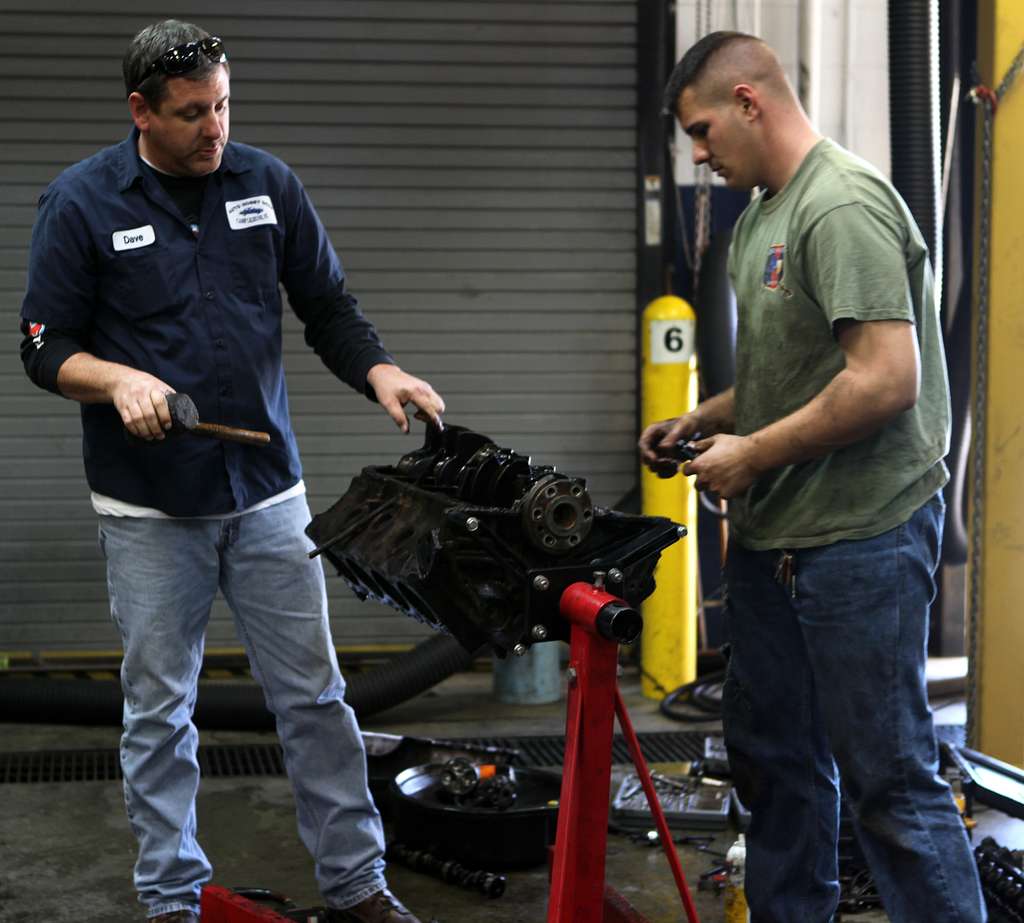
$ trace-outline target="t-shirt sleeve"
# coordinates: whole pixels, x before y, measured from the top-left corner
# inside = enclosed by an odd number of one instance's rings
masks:
[[[837,206],[815,222],[805,236],[801,248],[804,278],[808,281],[812,294],[832,324],[841,319],[864,321],[881,320],[904,320],[914,323],[915,315],[905,256],[905,229],[873,208],[857,203]]]

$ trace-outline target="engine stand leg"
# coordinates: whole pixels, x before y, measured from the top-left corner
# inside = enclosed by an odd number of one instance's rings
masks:
[[[647,923],[647,919],[611,888],[604,886],[614,718],[617,713],[651,807],[690,923],[699,922],[668,828],[634,731],[616,684],[618,643],[598,633],[600,609],[607,601],[622,602],[598,589],[576,583],[562,595],[561,612],[572,624],[571,631],[565,757],[548,908],[546,923]]]

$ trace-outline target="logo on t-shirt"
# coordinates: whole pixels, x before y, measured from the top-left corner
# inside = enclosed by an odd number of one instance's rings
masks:
[[[763,273],[763,284],[767,289],[775,290],[780,289],[784,271],[784,244],[772,244],[769,249],[769,253]]]

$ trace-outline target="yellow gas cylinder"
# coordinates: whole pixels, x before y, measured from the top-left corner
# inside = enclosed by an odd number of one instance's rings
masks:
[[[659,478],[644,467],[641,473],[642,513],[648,515],[667,517],[688,527],[688,536],[663,552],[654,574],[658,589],[642,605],[644,628],[641,642],[642,690],[646,697],[660,698],[677,687],[696,678],[697,626],[697,558],[696,525],[697,497],[691,480],[680,475],[667,479]],[[641,386],[641,427],[693,410],[699,397],[695,344],[696,316],[692,306],[677,296],[662,296],[649,304],[643,314],[643,336]]]

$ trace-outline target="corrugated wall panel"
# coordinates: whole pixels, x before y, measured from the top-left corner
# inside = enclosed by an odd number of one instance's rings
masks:
[[[481,429],[504,444],[589,479],[598,503],[611,504],[633,483],[635,228],[635,0],[547,0],[540,2],[445,0],[192,0],[174,5],[176,18],[193,20],[225,38],[232,62],[232,138],[266,148],[289,163],[304,181],[345,264],[351,287],[405,369],[429,378],[448,400],[449,420]],[[5,3],[0,20],[0,316],[10,335],[0,366],[0,650],[112,649],[118,640],[108,618],[104,577],[81,462],[77,406],[35,390],[23,375],[14,346],[31,227],[39,194],[61,169],[124,137],[130,128],[118,70],[129,37],[168,9],[153,0],[37,0]],[[391,462],[418,443],[421,432],[401,438],[381,412],[334,381],[302,342],[301,327],[289,313],[285,325],[285,352],[294,421],[314,511],[333,503],[363,466]],[[395,612],[355,601],[336,577],[328,582],[337,643],[416,642],[425,631]],[[218,601],[209,634],[210,645],[235,645],[230,618]]]

